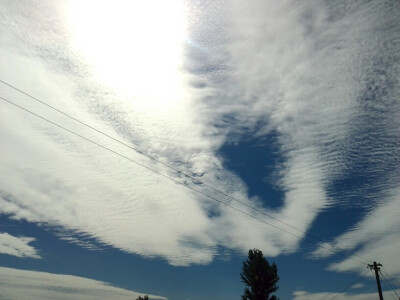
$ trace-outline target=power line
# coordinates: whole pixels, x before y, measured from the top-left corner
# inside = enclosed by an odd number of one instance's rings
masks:
[[[229,204],[205,193],[175,179],[158,171],[151,168],[128,157],[118,152],[100,144],[90,139],[63,126],[58,124],[19,105],[15,103],[0,96],[0,99],[16,107],[29,113],[66,131],[87,141],[110,152],[130,161],[131,162],[136,164],[153,172],[187,188],[208,198],[219,203],[227,206],[235,210],[255,219],[293,236],[298,238],[302,238],[295,234],[263,220]]]
[[[324,242],[323,240],[309,234],[304,231],[293,226],[267,213],[236,198],[214,187],[207,184],[191,175],[188,174],[155,158],[118,139],[78,119],[53,106],[22,90],[0,79],[0,82],[17,91],[44,105],[65,116],[101,134],[106,137],[111,139],[116,142],[164,166],[175,171],[180,174],[191,180],[215,191],[230,199],[256,211],[269,217],[303,234],[309,235],[309,236],[322,242]]]
[[[281,228],[255,216],[240,209],[225,202],[187,185],[171,177],[153,169],[126,156],[81,135],[38,114],[3,97],[0,97],[0,99],[43,120],[66,131],[98,146],[104,149],[128,160],[136,164],[160,175],[174,182],[183,186],[212,200],[225,205],[237,211],[255,219],[263,223],[282,231],[291,235],[301,240],[303,237]],[[365,264],[360,261],[346,255],[342,253],[338,253],[333,249],[322,245],[319,246],[324,249],[340,255],[363,265]],[[315,245],[317,245],[316,241],[311,241],[308,239],[303,239],[306,241]],[[242,203],[241,201],[237,200],[238,202]],[[252,207],[247,205],[248,207],[252,208]],[[254,210],[260,211],[256,209]]]
[[[385,279],[389,285],[393,292],[394,292],[398,299],[400,299],[400,297],[396,291],[396,290],[392,284],[391,280],[391,276],[386,272],[383,270],[379,270],[382,277],[382,278],[386,278]],[[389,277],[387,279],[386,276],[383,275],[382,271]]]
[[[386,290],[390,290],[390,287],[386,284],[388,283],[386,279],[380,271],[379,272],[381,275],[381,279],[382,279],[381,281],[384,286]],[[392,290],[392,293],[396,300],[397,299],[398,299],[395,293],[394,294],[394,290]]]
[[[274,228],[284,232],[293,236],[299,239],[304,238],[284,229],[268,222],[253,215],[225,202],[207,194],[175,179],[134,160],[118,152],[100,144],[73,131],[46,118],[31,111],[5,98],[0,96],[0,99],[43,120],[66,131],[87,141],[110,152],[115,154],[127,160],[151,171],[172,181],[177,184],[179,184],[197,193],[221,204],[225,205],[230,208],[250,217]],[[350,259],[363,265],[363,263],[350,257],[347,257]],[[316,242],[305,239],[306,242],[312,243],[316,246]],[[333,252],[333,250],[321,245],[321,247],[325,249]],[[344,254],[338,253],[339,254],[346,257]]]
[[[116,138],[84,122],[69,114],[22,90],[11,84],[0,79],[0,82],[9,87],[23,94],[49,108],[81,124],[88,128],[97,132],[110,139],[152,160],[166,167],[191,180],[195,183],[200,184],[228,198],[270,218],[293,229],[318,242],[325,243],[325,240],[298,228],[264,211],[242,201],[210,185],[198,179],[193,176],[182,171],[155,158]],[[349,256],[353,255],[369,263],[371,260],[361,256],[354,252],[344,249],[340,247],[331,245],[330,251],[333,253],[340,254],[336,251],[345,252]],[[321,248],[326,249],[328,248],[320,244]],[[301,239],[304,237],[299,237],[295,236]]]
[[[341,294],[348,290],[348,289],[359,281],[368,273],[369,269],[367,269],[362,275],[352,282],[341,291],[333,296],[333,297],[328,300],[332,300],[336,298]]]
[[[394,280],[393,281],[395,280],[394,277],[389,274],[385,271],[383,267],[382,266],[381,271],[385,273],[385,274],[389,279],[390,281]],[[395,284],[393,285],[397,285],[399,284]]]
[[[237,211],[255,219],[275,228],[291,235],[301,240],[304,238],[304,240],[317,246],[317,242],[312,241],[268,222],[242,210],[225,202],[207,194],[175,179],[151,168],[130,158],[96,142],[81,135],[38,114],[3,97],[0,97],[0,99],[20,109],[25,111],[70,133],[83,139],[104,149],[128,160],[136,164],[160,175],[195,192],[221,204],[223,204]],[[347,256],[345,254],[336,252],[337,250],[327,247],[323,245],[318,245],[324,249],[340,255],[363,265],[364,263],[351,257],[350,258],[351,252],[343,249],[338,250],[348,253]],[[244,204],[248,207],[265,215],[269,216],[270,215],[249,205],[226,194],[229,198],[233,199],[240,203]],[[285,223],[274,217],[272,218],[298,231],[305,233],[306,237],[310,235],[303,231]],[[312,238],[322,241],[322,239],[315,237]],[[178,173],[183,174],[182,171]],[[220,191],[218,192],[225,194]]]

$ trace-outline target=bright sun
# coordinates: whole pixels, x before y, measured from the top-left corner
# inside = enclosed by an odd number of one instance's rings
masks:
[[[161,106],[168,105],[180,100],[182,96],[182,81],[179,69],[182,57],[182,46],[186,32],[186,21],[182,0],[164,1],[155,1],[89,0],[85,1],[77,0],[71,0],[68,12],[68,22],[72,33],[74,46],[94,68],[96,74],[101,80],[115,88],[120,92],[144,104]]]

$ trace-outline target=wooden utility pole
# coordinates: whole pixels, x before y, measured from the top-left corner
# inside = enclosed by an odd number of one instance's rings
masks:
[[[372,265],[368,264],[368,266],[371,270],[374,269],[376,278],[377,285],[378,289],[379,297],[380,300],[383,300],[383,297],[381,287],[379,275],[380,266],[382,266],[382,264],[374,262]]]

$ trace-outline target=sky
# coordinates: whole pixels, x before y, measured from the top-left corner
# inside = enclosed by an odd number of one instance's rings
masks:
[[[400,126],[400,3],[396,1],[224,1],[220,0],[128,1],[116,0],[22,1],[0,0],[0,299],[133,299],[146,294],[152,299],[198,300],[203,299],[239,299],[245,287],[240,280],[241,267],[249,249],[261,249],[268,260],[277,264],[280,278],[277,294],[281,299],[377,299],[377,292],[374,273],[366,267],[376,261],[382,265],[384,299],[397,299],[395,291],[400,294]]]

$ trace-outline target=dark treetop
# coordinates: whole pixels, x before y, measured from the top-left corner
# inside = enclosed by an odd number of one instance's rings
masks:
[[[242,300],[275,300],[280,299],[273,295],[269,296],[273,293],[278,290],[279,286],[276,284],[279,280],[277,265],[274,262],[271,266],[265,257],[264,259],[263,252],[257,249],[249,250],[248,257],[243,263],[242,271],[240,275],[242,280],[246,285],[244,292],[242,296]]]

